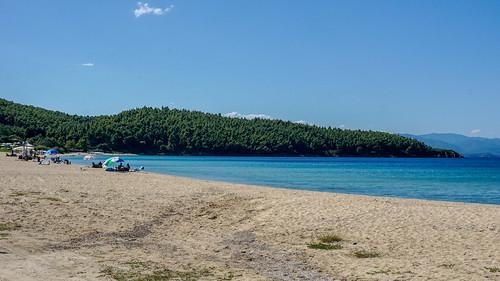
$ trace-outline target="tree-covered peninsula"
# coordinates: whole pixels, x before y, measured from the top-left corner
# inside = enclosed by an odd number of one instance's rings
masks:
[[[16,140],[26,140],[39,146],[50,148],[56,147],[64,151],[78,150],[87,151],[91,150],[151,154],[190,155],[231,155],[304,156],[354,156],[377,157],[461,157],[456,152],[449,150],[436,150],[416,140],[393,134],[381,132],[327,128],[311,125],[297,124],[289,121],[260,119],[249,120],[237,118],[230,118],[215,114],[176,109],[144,107],[125,111],[114,115],[92,116],[77,116],[0,99],[0,142],[9,142]]]

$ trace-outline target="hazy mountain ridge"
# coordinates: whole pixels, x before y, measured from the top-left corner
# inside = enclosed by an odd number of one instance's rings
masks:
[[[403,136],[413,138],[435,148],[447,149],[451,149],[467,157],[500,157],[500,139],[496,138],[470,137],[458,134],[448,133],[434,133],[430,134],[421,135],[405,134],[400,134]]]

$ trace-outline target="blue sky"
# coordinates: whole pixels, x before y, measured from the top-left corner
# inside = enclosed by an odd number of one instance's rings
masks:
[[[115,113],[122,110],[142,106],[166,106],[218,113],[259,114],[292,121],[303,120],[314,124],[407,133],[450,132],[500,138],[500,1],[213,1],[165,0],[143,1],[63,1],[59,0],[15,1],[0,0],[0,39],[0,96],[7,99],[71,113],[90,115]]]

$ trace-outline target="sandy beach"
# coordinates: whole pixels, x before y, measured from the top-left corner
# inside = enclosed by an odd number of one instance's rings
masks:
[[[109,173],[99,169],[84,169],[76,165],[38,165],[1,156],[0,164],[0,280],[278,280],[500,280],[500,206],[373,197],[290,190],[207,181],[147,173]]]

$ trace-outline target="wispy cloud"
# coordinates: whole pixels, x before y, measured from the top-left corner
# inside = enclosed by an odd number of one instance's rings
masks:
[[[262,119],[275,120],[276,118],[266,114],[262,114],[258,113],[244,114],[237,112],[230,112],[222,115],[225,117],[234,118],[246,119],[249,120],[258,119]],[[310,125],[312,126],[316,124],[314,124],[304,120],[299,120],[295,121],[290,121],[297,124]]]
[[[470,134],[473,135],[477,135],[482,131],[479,129],[474,129],[470,131]]]
[[[296,120],[298,121],[293,121],[293,123],[307,125],[314,125],[314,124],[304,120]]]
[[[96,65],[93,63],[82,63],[81,66],[86,67],[92,67]]]
[[[160,16],[158,15],[163,15],[171,11],[174,7],[174,5],[171,5],[165,8],[150,7],[148,3],[137,2],[137,6],[135,10],[134,8],[134,14],[136,18],[141,17],[141,16],[150,14]]]
[[[223,115],[223,116],[233,118],[239,118],[246,119],[250,120],[258,118],[261,119],[276,119],[266,114],[241,114],[237,112],[231,112]]]
[[[346,126],[343,124],[342,124],[338,126],[338,128],[343,129],[345,129]]]

